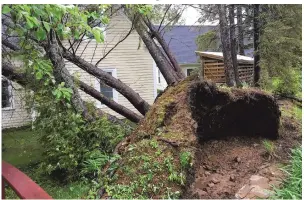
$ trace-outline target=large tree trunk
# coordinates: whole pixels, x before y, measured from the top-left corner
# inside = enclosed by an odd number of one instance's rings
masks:
[[[91,115],[89,114],[87,109],[82,100],[77,88],[74,83],[73,79],[70,74],[68,70],[66,69],[64,60],[62,56],[61,49],[58,44],[55,33],[52,29],[50,32],[50,37],[48,46],[45,49],[53,65],[53,74],[57,84],[64,82],[67,87],[72,89],[73,91],[71,101],[74,108],[78,113],[81,113],[84,118],[89,121],[93,119]]]
[[[229,8],[229,15],[230,31],[230,35],[231,53],[232,61],[235,77],[236,83],[238,87],[242,87],[240,86],[242,85],[239,78],[238,68],[237,55],[237,46],[235,30],[235,25],[234,20],[235,16],[234,11],[234,5],[230,5]]]
[[[105,72],[101,69],[95,66],[76,55],[74,55],[62,46],[61,41],[59,44],[62,49],[63,47],[62,53],[63,57],[76,65],[80,68],[84,70],[97,78],[103,83],[115,89],[125,97],[141,114],[145,115],[148,111],[150,107],[150,105],[144,100],[131,88],[129,86]],[[9,27],[13,27],[16,25],[10,20],[3,20],[2,18],[2,24]],[[45,48],[48,48],[46,43],[44,42],[39,42],[35,40],[30,35],[30,38],[34,40],[37,44]]]
[[[234,86],[235,86],[235,76],[232,59],[231,52],[231,45],[229,40],[230,36],[229,38],[228,26],[226,16],[226,5],[220,4],[222,5],[218,5],[219,18],[220,28],[220,33],[222,46],[222,50],[224,59],[225,71],[226,83],[229,87]]]
[[[3,75],[9,79],[16,82],[24,87],[26,87],[30,86],[30,89],[35,92],[36,90],[35,85],[31,84],[34,79],[35,81],[35,77],[29,76],[26,74],[21,72],[13,67],[12,64],[6,61],[2,60],[2,75]],[[110,121],[117,124],[124,126],[126,126],[126,124],[122,121],[114,116],[111,115],[103,112],[103,111],[97,108],[96,109],[98,117],[105,117]],[[92,88],[87,88],[82,90],[88,93],[87,94],[93,96],[92,92],[87,92]],[[106,104],[108,103],[101,98],[95,97],[103,103]],[[85,88],[87,84],[82,84],[82,82],[80,82],[80,88]],[[106,106],[111,107],[111,103]],[[38,82],[34,84],[43,84]],[[119,113],[123,115],[122,111]]]
[[[168,45],[165,41],[163,37],[160,33],[159,31],[155,30],[155,29],[152,23],[148,20],[144,20],[149,29],[151,33],[152,38],[153,40],[153,36],[155,37],[163,49],[165,53],[169,59],[171,63],[171,64],[179,77],[180,81],[181,80],[185,78],[185,74],[184,74],[175,57],[170,50],[170,49]]]
[[[175,83],[181,80],[180,76],[178,73],[170,63],[163,51],[161,49],[155,42],[152,36],[148,31],[148,28],[142,18],[142,16],[138,13],[133,14],[131,10],[125,9],[126,14],[130,20],[130,21],[134,21],[134,26],[137,32],[138,33],[145,44],[149,52],[153,58],[157,66],[164,77],[168,85]]]
[[[79,88],[86,93],[99,101],[107,106],[111,109],[125,117],[131,121],[138,123],[142,118],[142,116],[140,116],[127,108],[106,97],[94,88],[79,80],[72,76],[73,80],[76,84],[76,85],[79,84]],[[27,85],[25,81],[30,82],[34,80],[33,76],[32,78],[31,76],[30,80],[26,80],[26,74],[16,73],[11,64],[5,61],[2,61],[2,73],[5,73],[5,76],[18,76],[15,78],[13,77],[8,79],[14,79],[18,81],[24,81],[19,84],[23,85]],[[6,40],[2,40],[2,44],[10,49],[15,51],[19,51],[20,47],[15,44],[10,42]]]
[[[260,22],[259,15],[259,9],[260,5],[255,3],[253,11],[254,13],[253,25],[254,37],[254,85],[257,87],[259,87],[260,73],[261,69],[260,68],[260,54],[259,50],[260,30],[259,20]]]
[[[103,95],[98,91],[94,88],[79,80],[75,79],[75,76],[74,79],[76,83],[79,82],[79,88],[83,91],[107,106],[111,109],[125,117],[131,121],[137,123],[144,117],[140,116],[127,108],[119,104],[111,99],[109,99]]]
[[[238,35],[238,50],[240,51],[238,51],[240,55],[245,55],[244,44],[244,37],[243,28],[242,11],[242,7],[241,5],[237,5],[237,19]]]
[[[128,99],[133,106],[142,114],[145,115],[148,111],[150,107],[150,105],[144,100],[131,88],[127,85],[109,74],[101,69],[86,61],[80,57],[76,55],[74,55],[65,49],[64,49],[63,53],[63,57],[85,71],[94,76],[107,85],[114,88],[115,89],[121,94]]]

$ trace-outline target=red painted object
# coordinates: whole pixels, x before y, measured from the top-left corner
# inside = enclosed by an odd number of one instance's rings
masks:
[[[7,183],[16,193],[21,199],[52,199],[52,197],[47,194],[44,190],[31,179],[26,175],[18,169],[2,160],[2,199],[5,199],[5,190],[4,183]]]

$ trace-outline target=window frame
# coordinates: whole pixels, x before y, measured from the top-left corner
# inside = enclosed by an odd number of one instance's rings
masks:
[[[115,68],[108,68],[104,69],[101,69],[106,72],[111,72],[113,77],[117,78],[117,69]],[[112,87],[113,93],[113,99],[111,100],[115,100],[113,101],[118,102],[118,92],[113,88]],[[95,89],[99,91],[100,92],[101,92],[100,89],[100,84],[99,79],[96,78],[95,81]],[[104,104],[102,104],[99,100],[95,100],[97,101],[97,105],[95,105],[99,108],[103,108],[108,107]]]
[[[5,107],[1,109],[3,110],[13,110],[14,108],[14,102],[13,93],[12,82],[8,79],[2,76],[2,81],[6,81],[8,82],[8,91],[10,96],[9,99],[10,105],[9,107]],[[2,89],[2,82],[1,83],[1,91]]]

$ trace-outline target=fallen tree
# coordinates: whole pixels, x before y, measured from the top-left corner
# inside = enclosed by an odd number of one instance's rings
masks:
[[[278,105],[274,98],[270,95],[261,91],[236,89],[218,88],[213,83],[207,82],[201,82],[197,76],[191,76],[181,82],[168,87],[160,97],[158,98],[136,130],[116,147],[116,152],[122,157],[116,165],[108,166],[105,171],[109,179],[105,179],[103,189],[106,193],[102,197],[110,196],[114,198],[176,198],[181,196],[191,176],[191,167],[196,160],[195,155],[196,150],[202,142],[215,138],[221,138],[239,135],[254,137],[263,137],[273,139],[277,138],[278,134],[280,113]]]

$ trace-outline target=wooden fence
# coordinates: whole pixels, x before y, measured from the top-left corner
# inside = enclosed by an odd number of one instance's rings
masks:
[[[203,75],[204,79],[209,80],[211,80],[217,83],[225,83],[226,81],[225,76],[225,72],[224,63],[222,62],[204,62],[203,67]],[[253,80],[253,66],[249,64],[240,64],[238,67],[239,77],[242,82],[244,82],[251,83]]]

